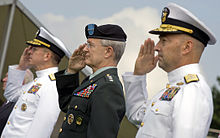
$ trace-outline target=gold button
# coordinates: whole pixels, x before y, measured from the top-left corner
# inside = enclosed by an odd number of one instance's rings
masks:
[[[35,78],[34,82],[38,81],[36,80]]]
[[[151,106],[154,106],[155,105],[155,101],[154,103],[153,101]]]
[[[78,107],[76,104],[74,108],[77,109]]]
[[[68,121],[67,121],[69,125],[73,123],[74,119],[74,115],[73,114],[69,114],[68,119]]]
[[[62,132],[62,128],[60,128],[59,132],[61,133]]]
[[[158,109],[154,110],[157,112],[160,110]]]
[[[106,76],[110,76],[110,74],[106,74]]]
[[[25,94],[27,92],[25,91],[22,93]]]
[[[143,127],[144,123],[143,121],[141,124],[141,127]]]
[[[182,82],[180,82],[175,85],[180,85],[178,86],[185,84]]]
[[[14,109],[16,109],[18,107],[15,105]]]
[[[146,112],[146,110],[143,111]]]
[[[64,122],[66,119],[66,117],[64,117]]]
[[[93,82],[93,80],[90,80],[90,82]]]
[[[24,102],[21,106],[21,110],[24,111],[27,109],[27,106]]]
[[[166,88],[170,88],[170,84],[168,84],[167,83]]]
[[[7,124],[9,125],[10,123],[8,120]]]
[[[77,125],[81,125],[83,120],[81,117],[77,117],[76,122]]]

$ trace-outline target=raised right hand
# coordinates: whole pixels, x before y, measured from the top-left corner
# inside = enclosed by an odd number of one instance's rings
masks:
[[[80,45],[78,49],[77,48],[69,59],[68,68],[67,67],[67,72],[70,73],[74,74],[78,72],[86,66],[85,62],[85,58],[84,55],[85,57],[85,52],[83,50],[86,45],[84,44],[82,45]]]
[[[25,48],[25,49],[22,54],[20,58],[19,64],[17,68],[18,69],[22,70],[26,70],[26,69],[30,68],[30,56],[31,52],[30,52],[32,48],[30,45],[29,47]]]
[[[140,49],[139,54],[136,60],[134,72],[133,74],[136,75],[143,75],[150,72],[151,71],[155,68],[158,60],[158,56],[155,56],[154,45],[155,47],[154,41],[149,38],[146,40],[145,40],[144,44],[141,45]]]

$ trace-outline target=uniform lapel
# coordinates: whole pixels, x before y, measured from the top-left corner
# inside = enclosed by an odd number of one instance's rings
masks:
[[[84,80],[82,84],[76,89],[75,88],[74,93],[86,88],[87,87],[92,84],[96,82],[98,80],[103,77],[107,74],[115,74],[113,75],[117,74],[117,69],[115,68],[111,69],[108,69],[102,72],[93,78],[89,80],[88,77]],[[87,81],[85,80],[88,79]]]

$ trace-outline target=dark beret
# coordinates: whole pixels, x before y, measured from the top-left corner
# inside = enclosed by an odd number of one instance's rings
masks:
[[[109,24],[98,26],[95,24],[88,24],[85,28],[85,34],[87,39],[90,38],[94,38],[110,40],[119,41],[125,42],[127,37],[125,33],[121,27],[117,25]]]

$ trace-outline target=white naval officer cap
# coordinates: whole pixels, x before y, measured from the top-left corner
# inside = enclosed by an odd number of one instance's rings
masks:
[[[195,38],[201,42],[206,46],[208,44],[213,45],[216,43],[216,39],[214,35],[208,27],[195,16],[190,12],[184,8],[176,4],[172,3],[171,2],[168,6],[163,9],[161,19],[162,24],[159,26],[161,27],[150,31],[149,32],[149,33],[154,34],[174,33],[184,33],[189,35]]]
[[[45,28],[41,27],[40,28],[36,34],[36,35],[35,39],[25,42],[29,45],[39,47],[45,47],[49,49],[59,56],[61,58],[65,55],[69,58],[71,55],[70,51],[67,49],[62,41],[47,31]]]

